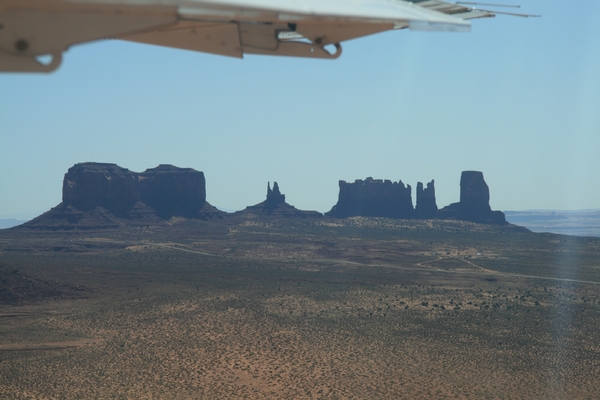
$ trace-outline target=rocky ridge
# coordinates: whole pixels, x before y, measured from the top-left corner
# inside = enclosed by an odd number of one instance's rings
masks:
[[[417,183],[416,194],[416,198],[415,217],[421,219],[434,219],[437,215],[438,209],[435,196],[434,180],[433,180],[427,184],[426,188],[423,188],[423,184],[420,182]]]

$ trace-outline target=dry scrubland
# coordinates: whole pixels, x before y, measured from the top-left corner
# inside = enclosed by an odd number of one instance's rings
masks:
[[[0,398],[208,398],[340,398],[474,398],[597,398],[600,391],[600,280],[600,240],[528,233],[456,222],[425,221],[416,222],[357,218],[341,221],[273,221],[248,220],[226,224],[174,221],[172,226],[124,231],[69,232],[65,233],[0,231],[0,262],[61,289],[59,295],[0,307]]]

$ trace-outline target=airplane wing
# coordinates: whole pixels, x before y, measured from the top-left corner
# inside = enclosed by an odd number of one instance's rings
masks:
[[[481,18],[495,17],[496,12],[481,10],[458,3],[454,3],[438,0],[412,0],[417,5],[422,7],[458,18],[466,20]]]
[[[241,58],[245,54],[255,54],[326,58],[336,58],[342,53],[339,42],[388,30],[405,28],[432,31],[469,31],[470,25],[467,19],[493,16],[493,13],[480,11],[462,5],[435,0],[415,0],[411,2],[400,0],[0,0],[0,71],[23,72],[51,72],[60,66],[63,52],[73,45],[101,39],[119,39]],[[328,51],[327,45],[336,51]]]

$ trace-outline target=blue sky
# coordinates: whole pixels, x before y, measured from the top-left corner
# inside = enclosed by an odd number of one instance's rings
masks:
[[[208,202],[226,209],[241,209],[264,200],[267,182],[277,180],[289,203],[299,208],[327,212],[337,201],[339,179],[350,181],[368,176],[401,181],[414,187],[435,178],[438,207],[458,201],[461,170],[482,170],[490,188],[492,208],[503,210],[600,208],[600,2],[567,2],[559,0],[522,0],[522,11],[544,15],[540,18],[528,19],[503,16],[474,21],[471,33],[388,32],[344,43],[342,57],[333,61],[247,55],[243,60],[111,40],[75,46],[66,53],[60,70],[49,75],[0,74],[0,218],[31,218],[60,203],[62,180],[68,168],[81,161],[111,162],[138,172],[164,163],[205,171]]]

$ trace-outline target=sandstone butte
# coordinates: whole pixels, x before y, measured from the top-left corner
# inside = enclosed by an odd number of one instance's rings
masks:
[[[20,226],[21,228],[40,229],[80,229],[117,228],[128,225],[149,225],[160,224],[172,218],[211,220],[220,220],[228,218],[255,218],[266,217],[289,218],[323,218],[323,213],[300,210],[287,203],[276,182],[267,185],[267,195],[264,201],[232,214],[224,213],[206,202],[206,186],[204,173],[190,168],[180,168],[170,165],[163,165],[138,173],[114,164],[88,162],[73,165],[64,176],[62,202],[47,212]],[[462,171],[460,201],[438,210],[433,179],[424,188],[421,182],[417,183],[416,198],[416,207],[413,208],[411,186],[388,180],[368,178],[350,183],[339,181],[339,202],[324,216],[336,218],[344,218],[356,216],[408,219],[455,219],[487,224],[506,225],[506,219],[502,211],[492,211],[489,204],[490,194],[482,173],[478,171]]]

